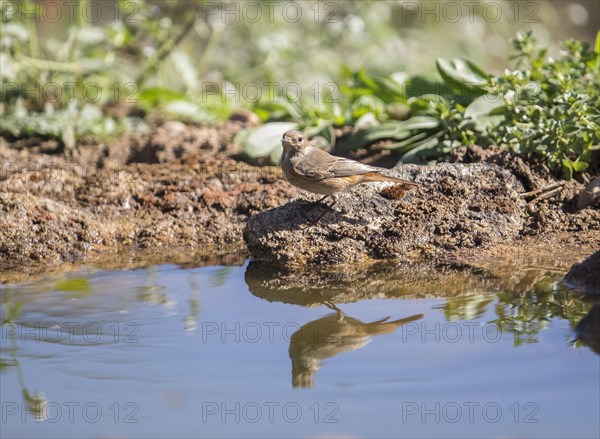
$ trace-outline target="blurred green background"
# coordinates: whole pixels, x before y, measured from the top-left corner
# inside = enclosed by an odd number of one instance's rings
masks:
[[[566,1],[351,1],[251,2],[92,0],[68,1],[1,1],[2,21],[0,44],[2,90],[0,108],[2,135],[16,137],[37,135],[57,138],[70,148],[84,135],[99,137],[146,129],[153,117],[199,122],[223,121],[240,107],[254,111],[262,121],[290,121],[333,142],[331,127],[349,125],[368,128],[390,120],[405,120],[415,115],[434,117],[446,124],[443,136],[447,148],[458,142],[498,143],[499,139],[480,139],[477,134],[448,135],[448,119],[463,117],[466,106],[483,93],[467,89],[467,97],[457,95],[455,87],[438,90],[450,83],[440,82],[438,58],[463,58],[476,62],[474,81],[502,75],[516,64],[509,60],[516,50],[511,41],[521,31],[531,31],[536,43],[525,43],[528,57],[536,44],[546,49],[540,59],[549,60],[560,57],[564,38],[574,38],[593,46],[600,23],[600,2],[590,0]],[[408,99],[433,94],[447,98],[443,109],[426,110]],[[249,147],[249,156],[278,155],[270,149],[254,151]],[[574,161],[586,152],[583,146],[567,158]],[[448,114],[458,108],[459,116]],[[586,143],[595,146],[596,137]],[[247,136],[237,140],[248,143]],[[411,135],[422,133],[409,129]],[[394,140],[408,140],[397,135]]]

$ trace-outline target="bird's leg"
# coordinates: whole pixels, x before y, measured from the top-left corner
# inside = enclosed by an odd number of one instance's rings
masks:
[[[324,305],[330,309],[334,310],[336,312],[338,321],[340,321],[344,319],[344,315],[342,310],[336,306],[333,302],[327,301],[323,301]]]
[[[330,196],[328,195],[326,195],[324,196],[318,200],[314,201],[313,204],[319,204],[328,197]]]
[[[326,207],[321,215],[318,216],[313,222],[313,224],[318,222],[324,217],[326,213],[330,211],[336,203],[337,201],[333,194],[332,196],[331,194],[332,201],[331,204],[326,205]],[[321,199],[325,199],[328,195],[324,197]]]
[[[304,198],[302,201],[303,201],[307,204],[312,205],[317,205],[319,204],[329,196],[330,195],[326,195],[321,198],[317,200],[311,201],[308,200]]]

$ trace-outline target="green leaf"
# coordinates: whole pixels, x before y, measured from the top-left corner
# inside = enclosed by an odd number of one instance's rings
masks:
[[[250,129],[248,133],[244,133],[240,138],[236,137],[234,140],[237,144],[238,138],[245,141],[240,143],[243,145],[243,151],[248,157],[255,158],[269,156],[273,159],[274,150],[281,146],[281,138],[286,131],[296,129],[298,124],[289,122],[272,122],[263,125],[257,128]]]
[[[210,122],[214,119],[214,115],[203,107],[200,106],[193,102],[186,100],[175,100],[164,105],[165,112],[171,116],[179,120],[189,120],[203,122]]]
[[[199,89],[198,78],[198,73],[192,59],[184,52],[180,50],[175,50],[170,55],[174,65],[182,80],[188,90],[195,91]]]
[[[75,277],[58,281],[55,287],[56,290],[76,294],[71,294],[71,296],[76,297],[83,295],[88,294],[91,290],[88,280],[85,278]]]
[[[437,146],[439,142],[439,138],[444,134],[444,131],[440,131],[431,135],[426,132],[421,132],[401,142],[386,146],[383,148],[387,149],[402,153],[406,153],[414,149],[419,148],[424,145],[431,146]]]
[[[432,137],[423,141],[417,146],[412,149],[404,155],[398,163],[398,164],[415,163],[419,163],[429,158],[438,157],[440,154],[439,145],[439,141],[436,136],[432,136]]]
[[[576,172],[582,172],[586,170],[589,166],[589,164],[585,162],[581,161],[576,161],[572,163],[573,169]]]
[[[235,135],[233,139],[233,143],[240,145],[244,145],[246,144],[249,137],[253,130],[253,128],[246,128],[241,130]]]
[[[439,120],[435,118],[426,116],[415,116],[405,121],[385,123],[377,126],[359,130],[343,143],[343,149],[350,150],[356,149],[377,141],[387,139],[400,140],[404,140],[411,137],[421,131],[427,131],[439,128],[440,124]],[[396,146],[401,147],[406,145]]]
[[[434,117],[424,116],[415,116],[407,120],[399,123],[397,128],[399,131],[408,130],[425,130],[438,128],[440,125],[440,121]]]
[[[421,132],[405,140],[389,145],[385,145],[381,147],[384,149],[400,151],[406,149],[406,151],[410,150],[413,146],[415,144],[420,141],[429,137],[429,135],[425,132]]]
[[[13,322],[21,315],[22,309],[22,304],[18,302],[12,302],[10,301],[5,304],[5,309],[4,316],[1,322],[2,326],[7,323]]]
[[[22,42],[29,40],[29,35],[27,29],[23,24],[15,22],[10,22],[10,21],[6,23],[2,23],[2,27],[3,35],[6,38],[11,37],[9,38],[14,38]]]
[[[269,155],[270,161],[273,163],[278,163],[281,161],[281,157],[283,152],[283,148],[281,144],[278,145],[278,146],[273,149]]]
[[[597,34],[595,44],[596,59],[595,60],[596,64],[595,66],[597,71],[600,71],[600,31],[598,31]]]
[[[380,125],[380,124],[376,116],[371,112],[369,112],[364,114],[357,119],[354,124],[357,129],[366,129],[374,127]]]
[[[335,132],[333,128],[332,124],[326,121],[321,121],[320,123],[314,126],[307,126],[304,128],[304,132],[308,137],[312,138],[318,136],[322,137],[331,145],[335,144]]]
[[[447,58],[438,58],[436,64],[439,72],[445,82],[456,86],[461,89],[469,91],[480,90],[487,84],[488,74],[475,64],[467,60],[456,58],[451,59]]]
[[[395,139],[399,140],[409,136],[410,132],[399,133],[398,130],[399,122],[389,122],[373,127],[359,130],[348,138],[342,145],[344,150],[353,150],[382,139]],[[401,135],[403,137],[397,137]]]
[[[413,76],[405,81],[403,84],[407,98],[413,97],[413,98],[426,96],[427,95],[436,96],[440,96],[446,92],[448,87],[445,87],[442,82],[431,82],[428,78],[421,76]]]
[[[89,291],[90,288],[88,280],[85,278],[74,277],[69,279],[62,280],[57,282],[55,289],[59,291],[69,292],[78,291]]]
[[[466,109],[464,115],[465,119],[471,119],[474,121],[476,129],[481,132],[485,132],[489,129],[497,126],[504,120],[504,116],[497,114],[502,112],[505,108],[504,100],[500,96],[489,94],[485,94],[475,99]]]
[[[563,173],[565,177],[565,179],[571,179],[573,175],[573,162],[569,159],[563,159]]]
[[[9,359],[5,359],[0,357],[0,370],[4,368],[15,366],[16,364],[13,360]]]
[[[148,88],[143,90],[139,93],[139,98],[141,103],[145,103],[151,107],[155,107],[163,104],[180,100],[185,100],[186,96],[182,93],[176,92],[172,90],[165,88],[157,87],[152,88]]]

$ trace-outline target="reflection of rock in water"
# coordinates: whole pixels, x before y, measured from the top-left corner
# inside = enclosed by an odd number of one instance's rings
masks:
[[[585,297],[600,300],[600,251],[598,251],[580,263],[573,265],[564,280],[565,284],[575,291],[574,292]]]
[[[596,353],[600,355],[600,305],[594,305],[585,317],[577,324],[576,331],[579,339],[586,345]]]
[[[296,270],[280,268],[264,263],[251,261],[246,269],[245,280],[251,293],[256,296],[272,302],[280,302],[305,306],[320,306],[325,301],[336,303],[346,303],[369,299],[431,297],[450,297],[467,295],[477,293],[488,294],[498,287],[498,279],[488,279],[480,277],[468,270],[461,271],[429,264],[405,265],[385,265],[359,266],[354,269],[330,270]]]
[[[370,323],[365,323],[357,319],[345,316],[338,309],[338,312],[308,323],[303,326],[292,335],[289,348],[289,353],[292,364],[292,381],[293,387],[305,388],[314,386],[313,376],[320,367],[321,361],[343,352],[351,351],[362,347],[370,341],[370,336],[391,333],[395,331],[399,326],[423,318],[421,314],[394,321],[387,321],[389,317]]]
[[[245,280],[251,293],[256,296],[272,302],[280,302],[306,306],[317,306],[322,304],[324,300],[336,303],[347,303],[377,298],[463,297],[477,294],[488,295],[496,291],[526,292],[533,290],[541,283],[550,284],[559,280],[566,267],[555,265],[546,260],[521,258],[516,257],[511,260],[498,262],[493,271],[454,267],[432,263],[404,264],[393,265],[387,264],[359,265],[352,267],[346,266],[342,269],[298,269],[282,268],[253,260],[248,264],[245,274]]]
[[[593,305],[586,316],[577,324],[576,330],[578,339],[599,355],[600,353],[600,252],[599,250],[580,263],[573,265],[567,275],[564,279],[564,283],[573,290],[574,294],[579,296],[587,301],[591,301]]]

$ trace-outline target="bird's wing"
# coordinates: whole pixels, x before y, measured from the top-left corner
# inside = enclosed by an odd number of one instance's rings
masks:
[[[293,164],[295,171],[308,178],[315,180],[321,180],[330,178],[364,174],[370,172],[379,171],[380,169],[349,159],[333,156],[326,152],[315,147],[309,153]]]

